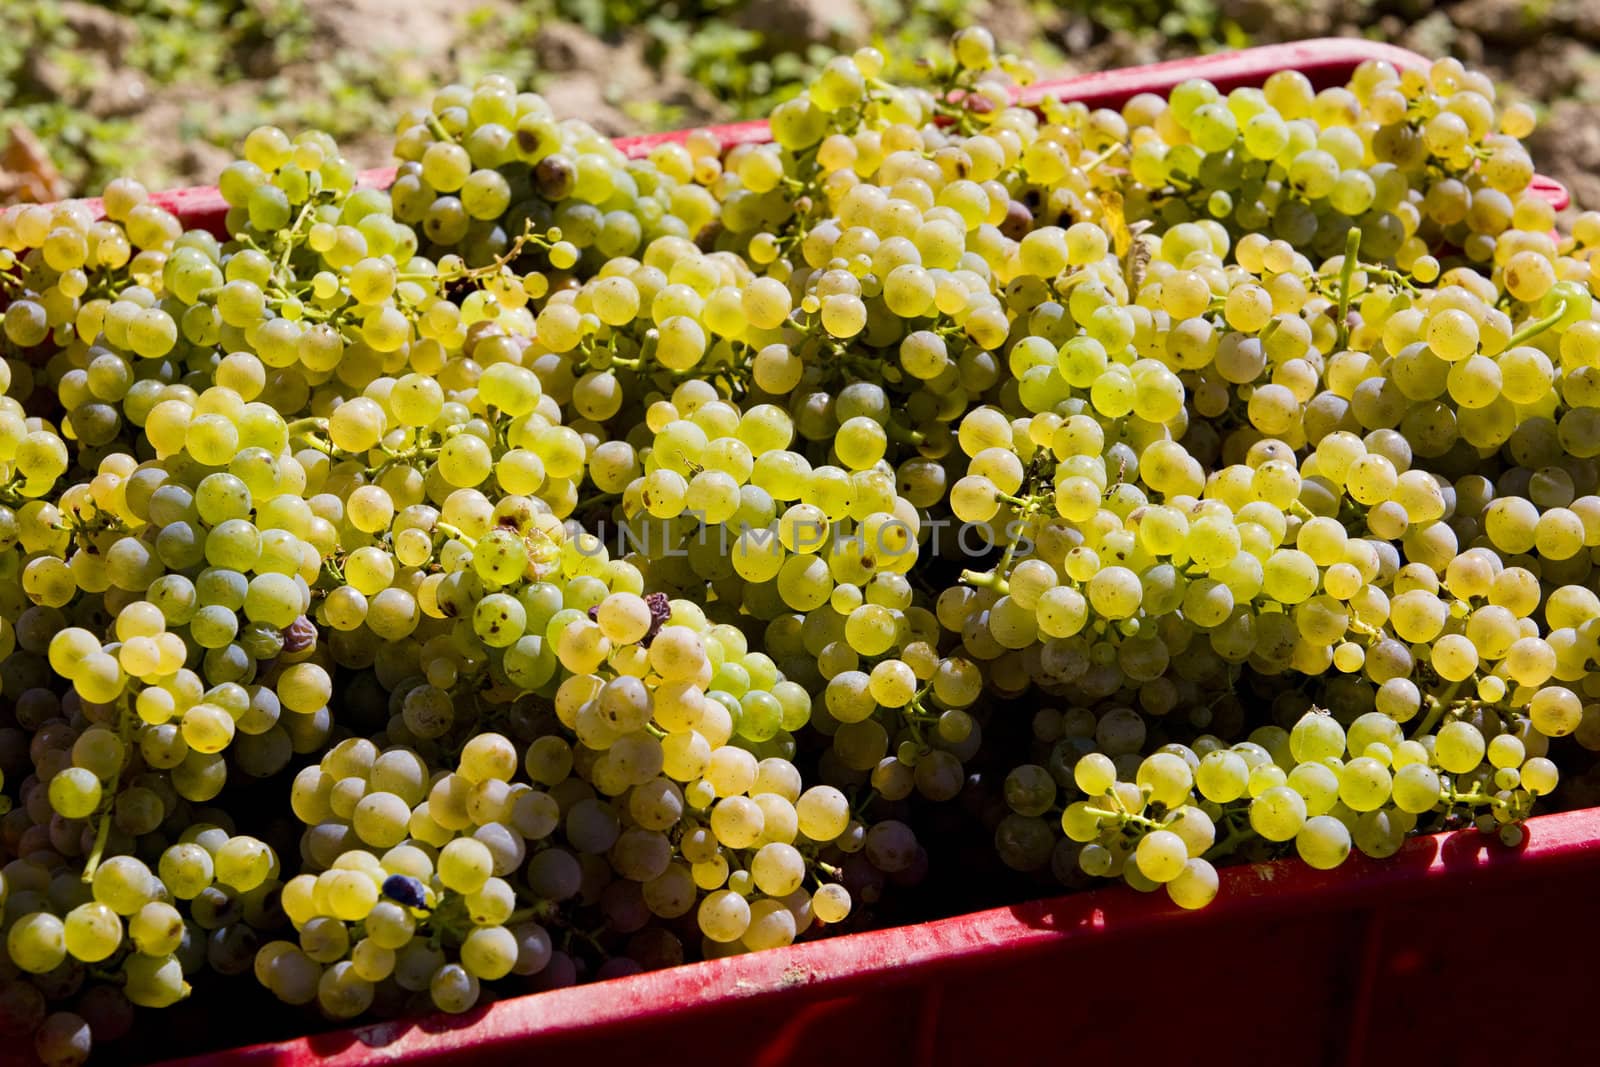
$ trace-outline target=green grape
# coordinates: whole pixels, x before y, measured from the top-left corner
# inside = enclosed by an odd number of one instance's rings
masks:
[[[1343,823],[1329,815],[1315,815],[1307,820],[1295,837],[1296,850],[1301,859],[1314,868],[1325,870],[1339,866],[1349,854],[1352,847],[1350,832]]]
[[[1306,821],[1306,805],[1299,793],[1284,785],[1278,785],[1267,789],[1254,797],[1249,806],[1249,817],[1251,826],[1266,839],[1272,841],[1287,841],[1292,839],[1300,832]]]
[[[41,974],[51,971],[64,960],[67,952],[64,924],[53,915],[42,911],[23,915],[12,924],[7,934],[6,946],[9,958],[17,966],[28,973]]]
[[[63,923],[63,933],[66,949],[76,959],[86,962],[95,962],[107,958],[121,945],[123,934],[122,923],[117,914],[104,904],[86,902],[68,912]]]
[[[168,1007],[188,994],[189,986],[184,980],[181,965],[174,956],[157,957],[133,953],[122,962],[126,978],[125,993],[130,1001],[144,1007]]]
[[[50,782],[49,791],[50,805],[64,817],[77,819],[86,818],[99,807],[102,796],[101,782],[92,771],[79,767],[69,767],[57,774]]]
[[[1434,747],[1434,755],[1441,768],[1452,773],[1467,773],[1477,768],[1485,753],[1485,742],[1477,729],[1468,723],[1459,721],[1445,724],[1438,732]]]
[[[1163,883],[1169,882],[1183,873],[1189,857],[1184,841],[1171,831],[1157,830],[1144,835],[1140,840],[1135,852],[1135,860],[1141,873],[1152,882]]]
[[[1195,857],[1187,861],[1182,872],[1165,883],[1169,898],[1180,907],[1191,910],[1206,906],[1214,899],[1219,889],[1219,877],[1213,866],[1203,858]]]

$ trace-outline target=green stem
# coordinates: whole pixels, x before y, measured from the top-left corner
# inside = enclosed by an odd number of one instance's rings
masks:
[[[297,244],[302,226],[308,218],[312,217],[316,207],[314,197],[304,204],[289,230],[283,237],[283,248],[274,275],[276,276],[287,272],[291,256]]]
[[[1247,823],[1243,823],[1233,829],[1223,838],[1206,851],[1205,857],[1209,859],[1217,859],[1231,855],[1240,845],[1257,836],[1249,827]]]
[[[114,808],[121,772],[120,766],[110,777],[103,793],[103,799],[94,843],[85,865],[81,878],[83,884],[91,883],[104,854],[114,813]],[[133,714],[127,703],[127,697],[125,693],[121,699],[118,720],[118,735],[125,748],[131,744],[133,732]]]
[[[979,572],[965,569],[961,572],[960,579],[963,583],[974,587],[991,589],[1001,595],[1006,595],[1008,591],[1008,584],[1005,578],[1000,576],[999,570],[987,572]],[[1007,552],[1011,551],[1010,545]]]
[[[426,118],[427,124],[439,139],[448,143],[456,143],[457,138],[450,134],[442,125],[436,116],[430,112]]]
[[[1019,542],[1018,538],[1012,538],[1008,543],[1000,561],[995,570],[1001,587],[998,591],[1005,593],[1008,589],[1007,581],[1014,559]],[[1032,517],[1037,509],[1033,500],[1019,514],[1019,520],[1025,524],[1031,522]]]
[[[1092,807],[1085,809],[1088,813],[1102,819],[1114,820],[1125,825],[1131,824],[1149,830],[1155,830],[1164,828],[1164,824],[1144,816],[1130,813]]]
[[[1428,735],[1438,723],[1444,714],[1459,688],[1460,683],[1452,683],[1433,703],[1425,717],[1412,734],[1412,740]]]
[[[1545,317],[1526,324],[1510,336],[1505,343],[1504,350],[1508,351],[1513,348],[1523,344],[1557,324],[1567,313],[1567,302],[1563,299],[1555,311]]]
[[[530,920],[538,920],[545,923],[560,913],[557,905],[550,901],[538,900],[533,905],[516,910],[507,919],[505,925]]]
[[[95,873],[103,857],[103,853],[108,839],[111,816],[109,811],[102,814],[97,828],[95,841],[84,868],[81,879],[83,883],[88,884],[92,882]]]
[[[885,428],[888,439],[896,442],[915,446],[923,444],[926,438],[923,432],[905,427],[890,419]]]
[[[1458,805],[1473,806],[1488,805],[1499,808],[1505,806],[1505,801],[1493,795],[1482,793],[1476,789],[1468,793],[1458,793],[1452,789],[1441,790],[1441,799],[1451,806]]]
[[[1078,168],[1084,173],[1089,173],[1105,162],[1125,146],[1119,140],[1106,149],[1083,164]]]
[[[860,819],[862,814],[879,795],[876,789],[869,788],[858,800],[852,811],[852,818]]]
[[[441,521],[435,523],[435,528],[449,537],[461,541],[470,548],[475,548],[477,543],[476,539],[469,536],[453,525]]]
[[[1344,259],[1340,270],[1340,289],[1337,307],[1337,336],[1336,347],[1340,350],[1345,349],[1348,339],[1349,331],[1347,322],[1351,287],[1360,245],[1361,233],[1357,227],[1351,227],[1347,234]]]

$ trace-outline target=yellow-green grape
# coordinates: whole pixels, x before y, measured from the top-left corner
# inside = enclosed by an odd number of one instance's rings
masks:
[[[123,926],[120,918],[112,909],[103,904],[91,902],[77,906],[66,915],[63,925],[63,935],[67,951],[76,959],[86,962],[97,962],[110,956],[122,944]]]
[[[517,961],[518,947],[514,935],[504,927],[496,925],[479,927],[471,931],[463,942],[460,950],[462,967],[475,978],[483,980],[494,980],[509,974]]]
[[[67,767],[50,780],[49,797],[51,807],[65,818],[81,819],[88,817],[100,806],[102,789],[100,781],[93,772],[81,767]]]
[[[1251,826],[1263,837],[1271,841],[1289,841],[1299,833],[1306,820],[1306,806],[1303,798],[1291,788],[1279,784],[1255,796],[1249,807],[1249,818]]]
[[[1424,763],[1412,763],[1400,768],[1394,775],[1392,786],[1392,795],[1395,805],[1403,811],[1415,814],[1421,814],[1431,810],[1440,801],[1441,785],[1437,774]]]
[[[22,916],[13,923],[7,934],[6,944],[8,956],[16,966],[30,973],[41,974],[51,971],[64,960],[67,952],[64,925],[61,920],[46,912],[35,912]]]
[[[1351,760],[1338,771],[1339,781],[1339,798],[1353,811],[1372,811],[1384,805],[1389,799],[1392,788],[1392,779],[1388,770],[1379,760],[1366,756],[1362,756]]]
[[[144,1007],[167,1007],[189,994],[190,988],[184,979],[181,965],[175,956],[156,957],[135,953],[122,961],[126,979],[124,991],[130,1001]]]
[[[817,919],[825,923],[841,923],[850,913],[852,903],[848,890],[834,882],[819,887],[812,895],[812,910]]]
[[[751,913],[750,906],[742,896],[729,890],[723,889],[711,893],[701,901],[697,914],[698,927],[705,936],[715,942],[730,943],[743,937],[750,924]]]
[[[835,788],[827,785],[816,785],[801,793],[795,804],[799,831],[812,840],[819,842],[832,842],[845,832],[849,823],[850,809],[848,801],[844,794]]]
[[[175,896],[181,899],[191,899],[212,884],[214,876],[214,862],[211,853],[201,846],[191,843],[180,843],[169,847],[161,855],[158,867],[161,880]]]
[[[1308,815],[1320,815],[1329,812],[1339,800],[1340,776],[1324,762],[1306,762],[1298,765],[1288,773],[1285,783],[1305,798]]]
[[[1545,686],[1535,693],[1529,705],[1529,712],[1534,728],[1547,737],[1560,737],[1575,731],[1582,720],[1582,706],[1578,696],[1569,689],[1558,686]]]
[[[1535,796],[1543,796],[1551,794],[1555,789],[1558,782],[1558,773],[1556,765],[1546,757],[1535,757],[1528,760],[1521,768],[1521,786]]]
[[[1184,871],[1189,857],[1186,845],[1178,835],[1166,830],[1157,830],[1146,834],[1140,840],[1135,852],[1135,858],[1139,871],[1152,882],[1165,883],[1177,877]]]
[[[215,876],[217,881],[239,892],[247,892],[263,883],[278,863],[270,847],[253,837],[237,836],[228,839],[215,852]]]
[[[1329,815],[1320,814],[1307,819],[1295,836],[1295,845],[1297,853],[1308,865],[1321,870],[1333,869],[1343,863],[1350,853],[1352,846],[1351,834],[1343,822]]]
[[[1188,910],[1203,908],[1214,900],[1219,890],[1219,880],[1218,873],[1210,862],[1200,857],[1194,857],[1187,860],[1182,871],[1176,876],[1165,883],[1169,898],[1177,905]]]
[[[1167,753],[1156,753],[1146,758],[1140,765],[1135,779],[1137,784],[1146,791],[1152,801],[1173,809],[1180,806],[1188,795],[1193,782],[1193,776],[1188,764],[1180,757]]]
[[[471,893],[481,888],[493,872],[493,857],[486,846],[472,838],[462,838],[451,842],[441,851],[437,866],[438,878],[448,888],[459,893]]]
[[[1434,758],[1442,769],[1454,774],[1464,774],[1476,769],[1483,758],[1486,747],[1482,735],[1477,728],[1466,722],[1457,721],[1446,724],[1439,729],[1434,746]]]
[[[103,861],[94,873],[91,885],[94,899],[112,908],[120,916],[131,916],[156,897],[159,891],[159,883],[146,866],[136,858],[125,856],[115,856]]]

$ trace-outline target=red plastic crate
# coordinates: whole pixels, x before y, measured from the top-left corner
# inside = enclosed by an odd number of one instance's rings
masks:
[[[1183,912],[1158,895],[1115,887],[913,926],[862,933],[502,1001],[463,1016],[397,1021],[171,1062],[164,1067],[349,1067],[382,1062],[424,1067],[633,1062],[647,1049],[662,1063],[697,1061],[767,1067],[1093,1063],[1127,1062],[1379,1065],[1414,1057],[1454,1067],[1600,1063],[1600,1035],[1582,1009],[1593,986],[1594,946],[1599,945],[1600,811],[1588,810],[1534,818],[1525,847],[1512,851],[1471,830],[1414,839],[1394,858],[1376,862],[1356,854],[1338,871],[1320,872],[1294,861],[1224,868],[1218,899],[1201,912]],[[1522,1013],[1535,995],[1539,1011]]]
[[[394,1021],[166,1062],[162,1067],[337,1067],[396,1062],[418,1067],[519,1065],[565,1057],[601,1065],[649,1056],[670,1064],[693,1058],[756,1067],[1025,1064],[1167,1060],[1174,1063],[1387,1064],[1408,1056],[1459,1066],[1600,1062],[1600,1033],[1584,1013],[1600,944],[1600,808],[1535,818],[1523,847],[1510,851],[1471,829],[1411,840],[1398,856],[1382,862],[1355,855],[1337,871],[1321,872],[1292,861],[1225,868],[1217,901],[1201,912],[1182,912],[1161,895],[1114,887],[912,926],[861,933],[496,1002],[463,1016]],[[1206,77],[1223,89],[1258,84],[1277,69],[1298,68],[1320,88],[1342,83],[1364,59],[1384,59],[1400,68],[1426,66],[1425,58],[1391,45],[1329,38],[1041,82],[1022,94],[1025,102],[1051,95],[1114,108],[1139,92],[1167,90],[1188,77]],[[187,224],[220,231],[226,207],[214,188],[190,188],[153,196]],[[716,128],[724,146],[769,139],[764,121]],[[635,159],[685,131],[618,140]],[[1559,211],[1569,203],[1564,187],[1541,175],[1535,186]],[[393,180],[393,168],[365,172],[362,183],[381,188]]]

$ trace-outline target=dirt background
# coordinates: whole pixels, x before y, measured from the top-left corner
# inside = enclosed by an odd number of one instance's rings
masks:
[[[658,30],[645,23],[596,33],[559,19],[561,0],[402,0],[297,0],[294,55],[266,39],[230,58],[226,83],[193,84],[150,77],[139,66],[141,24],[117,6],[67,0],[7,0],[45,7],[65,22],[72,44],[66,52],[30,54],[23,63],[18,91],[42,92],[135,135],[126,168],[154,185],[208,183],[228,160],[240,137],[260,119],[330,128],[362,166],[386,163],[393,113],[424,98],[430,87],[499,67],[537,85],[562,115],[579,116],[614,134],[726,120],[750,111],[716,92],[718,74],[688,73],[666,61]],[[1143,63],[1241,43],[1264,43],[1336,34],[1369,36],[1435,56],[1451,54],[1490,71],[1511,93],[1541,105],[1543,119],[1532,145],[1540,169],[1566,183],[1579,207],[1600,208],[1600,0],[1066,0],[1061,4],[994,0],[980,5],[941,4],[933,23],[975,21],[988,25],[1005,45],[1036,55],[1048,75]],[[749,31],[811,58],[880,38],[885,18],[925,8],[914,0],[899,12],[877,0],[721,0],[712,11],[716,32]],[[66,188],[81,194],[90,174],[64,168]],[[44,154],[57,158],[65,151],[47,131],[39,133]]]

